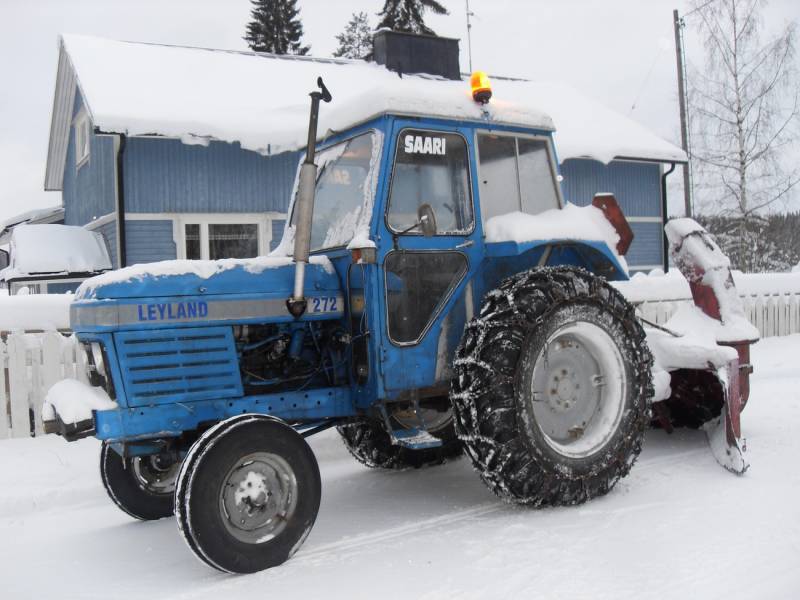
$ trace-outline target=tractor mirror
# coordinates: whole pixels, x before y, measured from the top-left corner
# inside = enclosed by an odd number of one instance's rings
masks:
[[[418,213],[419,226],[424,237],[431,237],[437,234],[437,227],[435,214],[430,204],[424,203],[419,206]]]
[[[9,266],[10,261],[9,254],[6,250],[0,250],[0,270],[4,269]]]

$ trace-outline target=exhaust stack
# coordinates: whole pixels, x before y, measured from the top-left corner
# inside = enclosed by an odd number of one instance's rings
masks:
[[[305,268],[309,261],[310,243],[317,169],[315,161],[317,130],[320,101],[329,102],[333,99],[320,76],[316,82],[320,90],[309,93],[312,99],[311,106],[306,157],[301,167],[300,174],[297,199],[295,205],[295,230],[294,251],[295,275],[293,295],[287,300],[287,308],[294,318],[298,318],[303,315],[307,307],[307,302],[304,295],[304,286]]]

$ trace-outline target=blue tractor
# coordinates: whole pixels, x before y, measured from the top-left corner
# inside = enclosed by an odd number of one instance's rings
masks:
[[[606,493],[632,468],[649,421],[652,359],[633,308],[607,281],[628,278],[616,247],[584,236],[526,239],[486,234],[491,215],[510,213],[521,218],[564,209],[551,130],[523,124],[385,112],[329,137],[316,150],[318,105],[331,99],[320,79],[312,103],[306,159],[301,164],[280,255],[247,260],[177,261],[122,269],[85,282],[71,308],[72,327],[86,351],[92,384],[103,389],[117,407],[94,411],[90,420],[66,424],[57,415],[46,425],[70,439],[93,435],[102,441],[101,475],[111,499],[138,520],[175,516],[191,551],[212,567],[229,572],[253,572],[283,563],[300,547],[316,520],[321,491],[319,468],[305,437],[335,426],[353,457],[372,468],[405,468],[437,464],[465,452],[486,485],[505,501],[534,506],[577,504]],[[626,225],[609,197],[600,203],[623,236]],[[475,89],[476,103],[488,101],[489,88]]]

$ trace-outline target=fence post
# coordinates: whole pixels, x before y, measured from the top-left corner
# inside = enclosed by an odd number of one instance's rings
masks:
[[[23,334],[11,333],[7,339],[9,374],[11,429],[11,437],[30,437],[29,392],[30,382],[28,376],[28,352]]]
[[[57,332],[51,331],[42,335],[41,346],[42,364],[41,369],[42,377],[40,397],[36,398],[34,406],[36,435],[41,435],[43,431],[41,412],[43,404],[48,392],[56,383],[64,378],[66,374],[62,357],[63,336]]]
[[[6,344],[0,337],[0,439],[7,439],[10,435],[10,399],[7,390],[7,361],[8,355],[6,349]]]

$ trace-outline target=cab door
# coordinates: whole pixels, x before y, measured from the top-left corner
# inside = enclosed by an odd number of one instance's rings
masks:
[[[470,130],[455,127],[427,126],[411,121],[399,121],[393,126],[393,160],[390,183],[384,207],[380,263],[382,267],[384,303],[381,346],[382,379],[388,398],[399,396],[402,392],[429,388],[433,394],[439,388],[446,390],[449,383],[452,356],[467,319],[472,317],[470,279],[478,266],[482,241],[478,231],[473,189],[473,154]],[[435,226],[425,236],[420,221],[420,207],[435,221]]]

